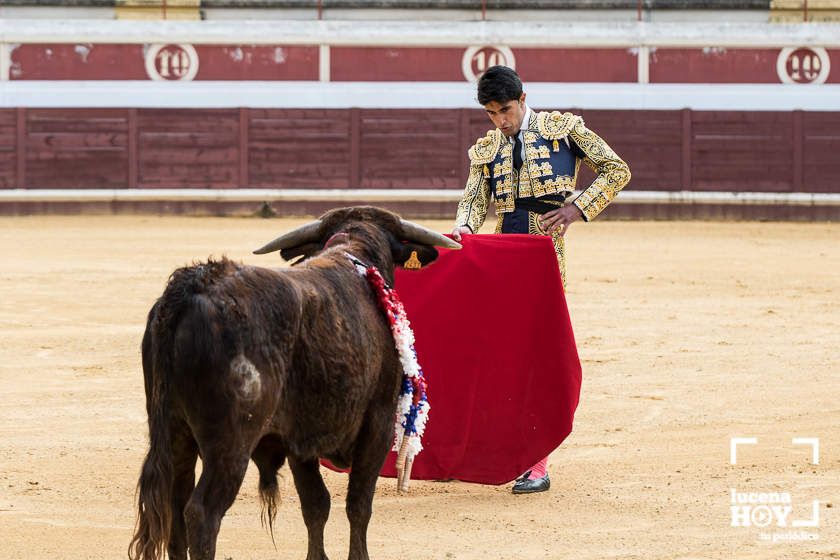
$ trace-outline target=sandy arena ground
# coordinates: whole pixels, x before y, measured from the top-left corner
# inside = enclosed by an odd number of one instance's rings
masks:
[[[573,435],[551,456],[551,492],[527,497],[510,495],[509,487],[414,481],[410,496],[397,496],[393,479],[380,480],[369,536],[372,559],[811,559],[840,557],[840,224],[598,222],[574,225],[569,233],[570,285],[568,299],[584,369],[584,384]],[[146,314],[172,269],[196,259],[224,254],[255,264],[276,264],[279,258],[250,255],[250,250],[299,222],[284,220],[107,216],[1,218],[0,228],[0,559],[124,559],[134,523],[134,488],[147,441],[139,348]],[[306,551],[305,529],[287,466],[281,471],[284,500],[277,520],[277,550],[259,523],[256,470],[252,465],[238,499],[222,523],[218,559],[303,559]],[[793,519],[812,519],[812,500],[818,500],[819,527],[730,527],[731,487],[743,492],[789,492]],[[346,476],[330,472],[324,474],[334,502],[327,530],[327,550],[331,558],[346,558],[349,530],[343,510]],[[731,436],[757,437],[760,444],[741,447],[737,466],[728,464]],[[812,465],[810,446],[790,444],[793,437],[820,437],[819,465]],[[760,531],[779,538],[809,534],[819,540],[779,543],[760,541]],[[426,222],[444,232],[449,222]]]

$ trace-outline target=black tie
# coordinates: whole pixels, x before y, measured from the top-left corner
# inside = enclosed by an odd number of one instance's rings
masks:
[[[514,165],[517,170],[520,170],[523,164],[522,153],[521,155],[522,147],[522,142],[518,133],[515,138],[514,150],[513,157]]]

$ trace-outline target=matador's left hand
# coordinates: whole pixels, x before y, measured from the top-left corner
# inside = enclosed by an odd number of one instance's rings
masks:
[[[550,235],[552,235],[559,230],[561,236],[564,236],[568,230],[568,226],[575,221],[582,219],[582,212],[573,204],[550,211],[540,217],[540,224],[543,230]]]

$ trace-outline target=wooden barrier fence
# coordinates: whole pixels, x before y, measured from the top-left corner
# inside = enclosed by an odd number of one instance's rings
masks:
[[[176,188],[455,189],[463,187],[468,169],[466,149],[491,126],[480,109],[120,109],[0,109],[0,188],[52,189],[59,188],[86,189]],[[583,115],[588,127],[602,135],[632,167],[632,189],[661,191],[793,192],[840,193],[840,113],[807,111],[573,110]]]

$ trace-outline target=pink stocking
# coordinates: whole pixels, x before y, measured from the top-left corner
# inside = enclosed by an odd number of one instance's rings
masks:
[[[547,467],[548,457],[545,457],[533,466],[530,468],[531,472],[528,479],[532,480],[544,477],[547,473]]]

